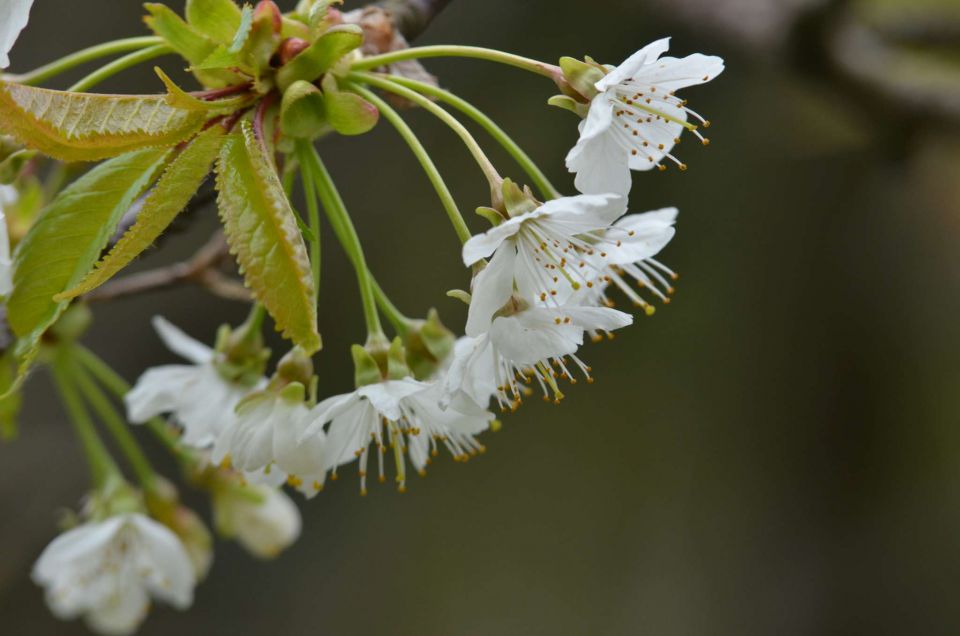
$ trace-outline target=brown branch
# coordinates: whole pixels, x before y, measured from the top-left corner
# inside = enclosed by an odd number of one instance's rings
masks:
[[[123,297],[168,288],[187,283],[199,285],[218,296],[231,300],[246,301],[251,300],[251,294],[240,282],[227,276],[219,269],[229,256],[229,249],[222,231],[217,231],[206,244],[197,251],[189,260],[131,275],[111,281],[85,295],[83,299],[89,302],[96,302],[112,300]]]

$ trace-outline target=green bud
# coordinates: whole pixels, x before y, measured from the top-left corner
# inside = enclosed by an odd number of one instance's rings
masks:
[[[379,119],[379,110],[373,105],[355,93],[340,91],[335,78],[329,74],[324,77],[322,84],[325,109],[327,118],[331,126],[339,133],[343,135],[357,135],[365,133],[372,129],[377,123]]]
[[[314,139],[322,133],[326,125],[324,94],[315,85],[303,80],[298,80],[287,89],[283,96],[281,107],[281,124],[283,132],[286,136],[298,138]]]

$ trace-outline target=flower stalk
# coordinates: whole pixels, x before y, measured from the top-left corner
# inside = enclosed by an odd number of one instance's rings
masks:
[[[155,36],[146,36],[121,39],[96,45],[70,54],[31,71],[21,74],[3,75],[4,80],[32,86],[41,84],[59,75],[85,63],[113,55],[150,48],[163,43],[162,38]]]
[[[133,52],[112,62],[89,74],[70,87],[67,91],[76,92],[84,92],[111,77],[123,71],[142,63],[174,52],[171,48],[164,44],[158,44],[154,46]]]
[[[522,56],[482,47],[455,45],[434,45],[430,46],[414,47],[382,54],[366,57],[353,64],[350,68],[355,71],[369,70],[408,60],[442,57],[464,57],[485,60],[519,68],[557,81],[564,81],[561,69],[557,66]]]

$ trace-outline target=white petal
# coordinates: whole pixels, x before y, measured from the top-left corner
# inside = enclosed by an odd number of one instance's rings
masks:
[[[128,419],[133,423],[142,423],[155,416],[176,410],[181,392],[197,377],[197,367],[186,365],[165,365],[148,369],[137,381],[134,387],[126,395],[124,399],[127,409]]]
[[[153,597],[166,602],[178,609],[185,609],[192,604],[195,579],[194,570],[189,557],[182,543],[173,532],[164,526],[143,515],[130,515],[129,522],[137,531],[142,541],[137,565],[140,575],[145,578],[144,583]]]
[[[382,416],[390,420],[397,420],[401,418],[400,400],[423,389],[423,383],[410,379],[402,379],[382,382],[361,387],[357,390],[358,394],[366,398]]]
[[[573,323],[582,329],[593,331],[597,330],[612,331],[632,324],[633,320],[632,315],[606,307],[565,307],[561,309],[565,315],[571,318]]]
[[[462,249],[463,264],[468,267],[480,260],[493,254],[504,241],[519,232],[524,221],[530,218],[529,213],[505,221],[481,234],[472,236],[464,245]]]
[[[230,454],[232,465],[241,470],[257,470],[270,464],[275,460],[273,446],[273,418],[277,416],[274,412],[284,410],[279,398],[275,396],[263,396],[253,401],[242,404],[231,427],[225,430],[221,439],[227,438],[228,442],[224,451]],[[215,444],[214,460],[218,461],[219,449]]]
[[[506,242],[498,249],[488,264],[475,278],[465,331],[469,336],[477,336],[487,330],[495,313],[501,309],[513,293],[515,270],[517,259],[516,248],[512,242]]]
[[[669,49],[670,38],[666,37],[652,42],[632,55],[595,84],[595,88],[600,91],[605,91],[610,87],[621,83],[633,77],[645,66],[653,63],[665,52]]]
[[[153,319],[153,326],[168,348],[182,357],[196,364],[200,364],[209,361],[213,355],[213,350],[209,347],[189,336],[164,318],[156,315]]]
[[[536,308],[532,308],[513,316],[496,318],[489,333],[493,344],[504,357],[515,363],[523,365],[532,365],[544,360],[574,353],[582,342],[582,330],[567,324],[556,325],[554,321],[558,311]]]
[[[632,263],[653,257],[667,245],[675,234],[674,224],[677,214],[677,208],[665,208],[660,210],[639,214],[628,215],[615,224],[616,229],[606,234],[610,241],[619,241],[620,245],[611,245],[606,248],[608,255],[606,262],[612,265]]]
[[[485,334],[477,338],[463,337],[456,341],[451,363],[444,380],[444,394],[441,406],[449,408],[466,408],[462,403],[470,401],[481,407],[485,407],[497,390],[493,350],[491,346],[489,335]]]
[[[302,435],[301,440],[308,436],[321,432],[324,426],[348,410],[361,399],[360,395],[355,391],[350,393],[333,396],[324,400],[313,407],[310,411],[310,421]]]
[[[340,465],[354,461],[358,458],[358,453],[369,445],[371,441],[371,432],[379,430],[380,426],[380,415],[369,401],[364,400],[352,403],[351,408],[337,416],[331,423],[327,435],[327,443],[324,461],[326,469],[333,469]]]
[[[713,79],[724,71],[724,62],[722,58],[714,56],[706,56],[698,53],[681,58],[666,57],[661,59],[656,63],[644,67],[636,75],[637,81],[656,86],[659,91],[670,92],[686,87],[700,84]]]
[[[102,603],[92,608],[86,616],[85,621],[92,631],[108,636],[126,636],[134,633],[145,619],[150,605],[148,593],[140,586],[131,580],[130,584],[117,585],[112,595]]]
[[[299,477],[324,473],[325,435],[321,429],[310,435],[304,435],[308,425],[312,421],[311,414],[305,406],[298,405],[295,409],[287,411],[282,418],[276,418],[273,424],[274,433],[273,438],[274,456],[278,467],[289,474]]]
[[[7,68],[10,63],[8,55],[20,33],[27,25],[33,0],[0,0],[0,69]]]
[[[559,233],[574,235],[606,228],[626,212],[627,198],[616,194],[582,194],[574,196],[564,197],[545,202],[541,209],[546,215],[537,221],[538,224],[548,225]]]
[[[605,93],[601,93],[591,103],[587,118],[582,124],[581,136],[577,143],[567,156],[566,165],[569,171],[576,173],[575,184],[577,190],[583,193],[611,193],[625,195],[630,191],[631,183],[627,150],[617,142],[612,124],[613,118],[613,107]]]
[[[302,526],[302,519],[296,504],[280,490],[263,487],[255,491],[263,497],[262,502],[255,502],[235,495],[224,508],[231,517],[229,522],[237,539],[249,552],[261,558],[273,558],[299,538]]]

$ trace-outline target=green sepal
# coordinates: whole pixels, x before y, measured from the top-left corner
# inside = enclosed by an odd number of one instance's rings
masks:
[[[272,381],[275,385],[284,385],[292,383],[298,383],[302,386],[308,385],[314,375],[314,369],[311,357],[300,347],[295,347],[282,357],[277,366],[276,372]]]
[[[335,78],[329,74],[323,77],[322,85],[325,108],[327,119],[334,130],[343,135],[359,135],[370,131],[379,122],[379,110],[372,104],[359,95],[351,92],[340,91]]]
[[[314,85],[306,81],[300,80],[290,86],[284,94],[281,105],[281,126],[285,136],[296,138],[314,139],[322,133],[327,123],[325,115],[326,108],[323,93]]]
[[[306,49],[278,71],[277,76],[278,86],[282,92],[298,80],[314,81],[327,72],[343,57],[361,45],[363,41],[363,33],[361,27],[354,25],[339,25],[328,30]]]
[[[446,292],[446,296],[460,301],[469,306],[472,299],[472,295],[468,292],[463,290],[457,289],[453,289]]]
[[[419,380],[424,380],[433,376],[453,349],[456,337],[440,320],[438,312],[434,309],[430,309],[426,320],[416,320],[404,334],[404,344],[407,352],[406,361],[415,378]]]
[[[510,179],[505,179],[502,186],[502,192],[505,205],[508,213],[511,218],[516,217],[531,212],[540,207],[541,203],[535,199],[532,193],[528,187],[522,189],[514,182]]]
[[[559,64],[564,76],[570,86],[589,101],[598,93],[595,84],[604,77],[605,73],[598,65],[578,60],[571,57],[561,57]]]
[[[406,350],[401,339],[397,336],[391,343],[387,355],[387,378],[391,380],[399,380],[410,376],[411,372],[406,360]]]
[[[299,382],[291,382],[282,388],[279,393],[280,398],[287,402],[294,403],[303,403],[306,398],[306,387]]]
[[[241,10],[233,0],[187,0],[185,12],[187,22],[197,30],[211,39],[223,44],[230,44],[241,24]]]
[[[351,354],[353,359],[355,370],[355,387],[360,387],[381,382],[383,378],[380,367],[374,357],[362,346],[354,344],[351,348]]]
[[[589,109],[589,104],[584,103],[566,95],[555,95],[548,99],[548,105],[558,107],[567,110],[576,114],[582,118],[585,118]]]
[[[489,221],[493,226],[497,226],[505,220],[501,213],[497,210],[493,208],[484,206],[481,206],[476,209],[476,214]]]

